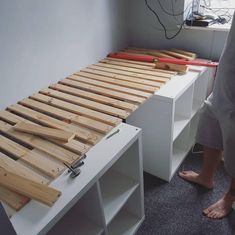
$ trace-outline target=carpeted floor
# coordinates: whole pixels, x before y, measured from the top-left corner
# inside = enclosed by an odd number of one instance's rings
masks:
[[[176,174],[173,178],[170,183],[166,182],[146,173],[144,174],[145,202],[145,215],[146,217],[144,222],[138,231],[137,235],[235,235],[235,211],[231,212],[228,217],[220,220],[213,220],[206,217],[202,214],[202,210],[218,200],[228,188],[229,184],[229,179],[224,170],[222,162],[215,176],[215,188],[212,190],[206,190],[201,187],[183,180]],[[181,169],[190,169],[196,171],[200,169],[202,162],[202,158],[200,154],[189,154],[181,166]]]

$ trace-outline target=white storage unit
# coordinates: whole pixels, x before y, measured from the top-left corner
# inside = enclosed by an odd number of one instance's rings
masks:
[[[194,139],[198,121],[198,112],[209,92],[209,85],[213,79],[214,75],[214,70],[203,67],[199,67],[191,66],[188,74],[176,76],[170,81],[162,87],[159,91],[127,118],[127,123],[140,127],[143,131],[143,147],[144,169],[147,172],[168,181],[170,181],[172,177],[187,154],[194,143]]]
[[[17,233],[22,235],[45,234],[57,234],[95,235],[102,234],[119,235],[127,235],[135,233],[144,219],[143,190],[142,142],[141,130],[123,123],[111,131],[113,132],[117,129],[121,130],[117,134],[108,139],[104,138],[90,150],[88,151],[84,166],[82,166],[80,175],[76,179],[71,179],[66,172],[50,184],[63,193],[58,200],[51,208],[44,205],[33,200],[17,213],[12,216],[11,221]]]

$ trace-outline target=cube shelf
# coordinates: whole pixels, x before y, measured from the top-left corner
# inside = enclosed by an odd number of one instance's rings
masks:
[[[209,94],[210,88],[214,78],[214,74],[215,70],[210,68],[190,66],[188,74],[176,76],[173,79],[169,81],[146,102],[127,118],[127,123],[142,128],[143,132],[143,148],[144,170],[149,173],[165,180],[170,181],[177,169],[188,153],[194,142],[198,121],[198,113],[204,101]]]

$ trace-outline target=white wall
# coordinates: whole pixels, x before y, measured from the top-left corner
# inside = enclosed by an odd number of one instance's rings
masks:
[[[163,31],[160,31],[156,28],[161,28],[156,19],[151,12],[147,9],[145,5],[144,0],[130,0],[130,11],[129,18],[129,45],[131,46],[153,48],[169,48],[174,47],[193,51],[199,54],[200,57],[217,60],[219,57],[223,48],[225,40],[227,36],[227,32],[215,32],[211,31],[191,30],[183,30],[175,39],[171,40],[166,40],[164,37]],[[148,0],[149,3],[159,12],[160,16],[164,23],[171,29],[177,29],[174,22],[172,17],[170,21],[170,17],[162,13],[156,0]],[[176,8],[174,12],[181,12],[184,4],[183,3],[184,0],[174,0]],[[164,7],[170,11],[171,11],[171,6],[170,1],[161,0]],[[168,33],[173,36],[174,31]]]
[[[109,52],[114,51],[127,45],[127,37],[126,17],[127,9],[125,0],[23,0],[0,0],[0,90],[0,110],[35,92],[51,83],[63,78],[67,75],[79,70],[81,68],[93,63],[106,56]]]

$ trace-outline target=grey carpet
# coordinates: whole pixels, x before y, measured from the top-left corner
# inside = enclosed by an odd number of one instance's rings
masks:
[[[145,220],[138,231],[136,235],[216,235],[235,235],[235,211],[231,212],[228,217],[220,220],[213,220],[206,217],[202,214],[202,210],[218,200],[228,188],[229,184],[229,178],[224,170],[222,161],[215,176],[215,188],[212,190],[207,190],[197,185],[184,181],[176,174],[173,178],[170,183],[166,182],[144,172],[145,208]],[[180,169],[189,169],[197,171],[200,169],[202,162],[202,156],[199,154],[189,154],[182,164]]]

